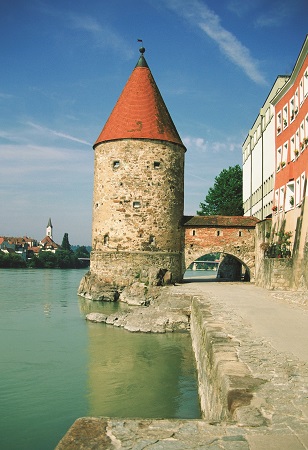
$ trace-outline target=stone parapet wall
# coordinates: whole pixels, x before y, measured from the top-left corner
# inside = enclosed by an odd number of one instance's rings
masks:
[[[210,310],[210,305],[196,297],[192,299],[191,320],[191,330],[192,344],[195,354],[198,373],[198,383],[201,408],[204,419],[210,421],[235,420],[241,408],[249,408],[251,416],[256,418],[259,425],[264,422],[261,412],[256,408],[250,405],[254,396],[254,392],[264,381],[253,377],[247,365],[239,359],[237,348],[240,343],[227,334],[222,323],[213,316]]]
[[[263,260],[258,273],[258,279],[256,284],[267,289],[276,290],[287,290],[292,289],[293,283],[294,274],[293,267],[293,262],[292,258],[281,259],[275,258],[265,258]]]
[[[256,247],[255,251],[256,257],[256,285],[273,290],[299,290],[304,291],[308,290],[308,234],[307,230],[308,218],[308,213],[302,210],[302,215],[296,219],[296,231],[292,232],[293,250],[291,258],[266,258],[262,246],[276,240],[276,233],[280,230],[291,231],[291,219],[286,215],[284,219],[280,218],[280,222],[276,217],[273,222],[269,219],[259,222],[256,227]]]

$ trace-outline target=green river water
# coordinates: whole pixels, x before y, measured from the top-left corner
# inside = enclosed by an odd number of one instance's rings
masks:
[[[90,416],[157,418],[200,418],[200,411],[197,392],[197,379],[189,334],[167,334],[161,335],[132,333],[103,324],[95,324],[85,321],[85,315],[91,311],[113,311],[122,305],[87,301],[75,295],[84,272],[79,270],[64,270],[0,269],[0,450],[46,450],[53,449],[77,417]]]

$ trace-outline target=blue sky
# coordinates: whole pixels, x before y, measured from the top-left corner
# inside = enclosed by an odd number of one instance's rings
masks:
[[[241,146],[277,76],[291,73],[307,33],[308,0],[108,0],[0,0],[0,235],[26,235],[39,239],[44,238],[48,217],[52,219],[55,241],[61,244],[64,233],[68,232],[70,244],[91,244],[91,234],[93,173],[93,146],[139,57],[139,39],[143,39],[146,59],[180,135],[187,148],[185,170],[185,214],[193,216],[221,170],[241,163]]]

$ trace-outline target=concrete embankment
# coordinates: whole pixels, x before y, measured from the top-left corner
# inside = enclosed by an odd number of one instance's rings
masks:
[[[302,354],[299,346],[295,353],[289,352],[288,336],[296,326],[298,311],[308,326],[305,298],[300,302],[294,297],[277,297],[250,284],[192,283],[169,288],[168,305],[174,311],[174,299],[182,299],[181,311],[186,310],[185,303],[191,301],[191,316],[190,321],[193,347],[195,352],[199,376],[199,391],[204,420],[164,420],[92,418],[78,419],[59,444],[56,450],[71,449],[140,449],[144,448],[159,449],[179,449],[272,450],[308,450],[308,375],[307,360],[297,356]],[[274,330],[276,318],[285,331],[285,344],[276,345],[274,332],[267,329],[271,321]],[[297,336],[307,343],[306,331],[301,326]],[[261,321],[270,314],[271,320],[259,325],[256,319],[257,309]],[[248,304],[243,304],[245,297]],[[285,323],[280,322],[285,316]],[[285,314],[286,307],[289,313]]]

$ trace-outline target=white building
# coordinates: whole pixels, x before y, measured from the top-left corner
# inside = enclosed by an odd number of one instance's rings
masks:
[[[274,193],[275,169],[275,155],[274,151],[275,145],[275,123],[274,108],[270,102],[288,80],[290,76],[278,76],[251,129],[250,129],[242,147],[243,167],[243,201],[244,215],[256,217],[261,220],[271,215],[272,211]]]

